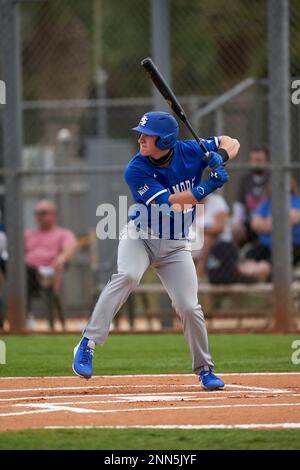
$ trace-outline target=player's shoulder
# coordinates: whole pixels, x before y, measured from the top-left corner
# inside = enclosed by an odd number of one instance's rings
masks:
[[[194,140],[177,140],[175,146],[175,150],[179,149],[182,150],[189,149],[193,150],[195,147],[195,143],[197,146],[197,142]],[[199,146],[198,147],[199,149]]]
[[[175,149],[180,150],[184,152],[191,152],[204,153],[196,140],[177,140]],[[216,150],[219,146],[219,137],[215,136],[212,136],[205,139],[203,139],[203,143],[208,150]]]
[[[140,153],[136,153],[130,160],[126,166],[124,170],[124,177],[126,181],[127,181],[133,177],[143,174],[147,173],[149,170],[149,165],[148,165],[145,157],[143,157]]]

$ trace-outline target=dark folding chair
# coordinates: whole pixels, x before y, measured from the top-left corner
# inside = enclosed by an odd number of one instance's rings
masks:
[[[64,309],[63,311],[61,300],[58,294],[54,289],[54,277],[45,276],[41,273],[35,268],[31,266],[27,266],[27,311],[30,312],[32,300],[34,297],[38,297],[42,298],[46,307],[47,316],[50,329],[54,330],[54,324],[55,314],[56,312],[62,326],[63,330],[65,330],[65,320]]]

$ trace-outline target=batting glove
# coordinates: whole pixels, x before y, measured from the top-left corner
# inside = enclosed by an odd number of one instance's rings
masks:
[[[210,177],[207,180],[211,187],[215,189],[222,187],[229,179],[229,176],[227,172],[223,166],[219,166],[211,171]]]
[[[217,152],[210,151],[209,156],[208,164],[210,168],[214,168],[219,166],[225,163],[229,160],[229,155],[227,151],[223,148],[219,147]]]
[[[210,168],[214,168],[219,166],[223,164],[223,158],[219,153],[212,151],[210,152],[209,153],[209,157],[208,164]]]
[[[227,172],[223,166],[219,166],[211,172],[210,177],[206,180],[202,182],[197,186],[191,189],[191,191],[194,196],[199,202],[203,199],[209,194],[221,187],[229,180],[229,176]]]

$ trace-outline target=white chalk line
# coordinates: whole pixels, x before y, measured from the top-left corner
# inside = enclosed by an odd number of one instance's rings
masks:
[[[18,416],[35,414],[44,413],[48,413],[53,411],[53,410],[49,408],[50,409],[40,410],[25,411],[19,412],[12,412],[8,413],[0,414],[0,417],[5,417]]]
[[[38,387],[34,388],[12,389],[4,389],[0,390],[0,393],[18,393],[38,391],[52,391],[75,390],[88,390],[111,389],[124,389],[128,389],[132,388],[136,389],[153,388],[201,388],[201,384],[145,384],[139,385],[106,385],[84,386],[58,387]],[[290,393],[290,390],[280,389],[268,388],[249,386],[244,386],[236,384],[226,384],[226,388],[242,388],[248,391],[252,390],[257,392],[260,391],[272,393]]]
[[[242,390],[234,390],[228,391],[224,390],[212,391],[207,391],[203,390],[203,391],[186,392],[182,391],[172,392],[163,392],[164,395],[171,394],[185,394],[196,393],[200,396],[211,397],[217,396],[224,399],[226,395],[226,397],[236,395],[241,395],[241,397],[247,396],[251,395],[256,396],[262,395],[263,396],[267,395],[269,397],[270,395],[275,397],[281,395],[290,397],[291,396],[299,396],[299,393],[293,393],[290,391],[273,393],[272,390],[261,391],[249,390],[246,391]],[[30,395],[19,397],[0,398],[0,407],[2,402],[24,401],[29,400],[29,401],[34,400],[59,399],[72,398],[84,398],[91,397],[89,398],[102,397],[118,397],[124,395],[116,393],[112,394],[91,394],[81,393],[83,394],[57,395],[52,395],[47,396],[43,395],[35,396],[30,396]],[[151,392],[146,395],[153,395],[153,396],[161,394],[161,392]],[[129,393],[128,396],[135,396],[135,393]]]
[[[135,396],[126,398],[113,400],[99,400],[81,401],[51,402],[50,406],[55,405],[74,405],[78,404],[82,405],[93,404],[119,404],[139,402],[143,403],[144,402],[164,402],[183,401],[187,402],[188,401],[199,401],[220,400],[224,400],[224,397],[212,397],[204,398],[184,396]],[[25,406],[21,404],[11,405],[14,406]],[[30,405],[35,406],[35,403]]]
[[[211,401],[224,400],[224,397],[210,397],[204,398],[188,396],[139,396],[134,396],[121,399],[111,400],[103,400],[75,401],[77,402],[72,401],[52,402],[48,404],[52,406],[61,405],[74,405],[78,404],[82,405],[95,404],[119,404],[145,402],[166,402],[181,401],[190,402],[207,401]],[[233,396],[231,397],[226,397],[226,400],[235,399],[240,397]],[[252,396],[251,399],[256,398],[265,398],[267,397]],[[300,397],[300,394],[293,394],[292,397]],[[26,406],[21,404],[11,405],[12,406]],[[0,408],[5,406],[4,405],[0,405]],[[278,398],[278,394],[277,396],[271,398]],[[35,406],[35,403],[30,405]],[[26,404],[27,406],[31,404]],[[45,403],[42,405],[46,405]]]
[[[93,411],[92,410],[88,410],[84,408],[74,408],[72,411],[71,407],[63,407],[65,406],[59,407],[53,407],[49,404],[50,405],[45,405],[45,409],[32,410],[28,411],[14,412],[4,413],[0,413],[0,417],[5,417],[18,416],[35,414],[44,413],[58,412],[65,411],[76,413],[85,413],[89,412],[93,413]],[[25,406],[23,405],[18,405],[21,406]]]
[[[248,408],[281,407],[300,407],[300,402],[295,403],[280,403],[244,404],[213,405],[174,406],[168,407],[159,407],[137,408],[117,409],[99,410],[69,406],[62,406],[50,404],[19,404],[13,405],[14,407],[31,408],[37,408],[42,410],[45,412],[56,412],[67,411],[73,413],[105,414],[110,414],[119,413],[119,414],[131,412],[163,411],[186,410],[195,410],[214,409],[212,410],[231,408]],[[0,413],[0,417],[13,416],[17,416],[17,413]],[[39,410],[35,410],[27,412],[23,411],[19,413],[23,414],[31,414],[32,412],[36,412]]]
[[[38,396],[31,396],[8,398],[0,398],[0,408],[7,405],[2,405],[1,403],[11,402],[30,401],[39,400],[37,401],[64,399],[70,398],[77,399],[90,397],[92,399],[97,398],[114,397],[118,398],[127,397],[132,397],[132,401],[135,397],[139,397],[142,395],[136,395],[132,393],[126,394],[93,394],[89,395],[85,394],[57,395],[47,396],[42,395]],[[164,396],[175,396],[179,394],[187,397],[192,394],[193,396],[198,397],[198,400],[224,400],[226,394],[226,399],[234,398],[238,395],[242,394],[245,392],[237,390],[227,391],[222,390],[222,392],[216,391],[209,391],[211,392],[204,391],[186,392],[182,391],[178,392],[164,392]],[[260,391],[251,391],[250,389],[245,397],[257,398],[261,398],[267,395],[270,399],[270,395],[268,392]],[[157,395],[161,394],[160,392],[147,393],[147,396],[152,396],[155,401]],[[294,393],[290,392],[285,394],[289,397],[299,397],[300,393]],[[281,394],[275,394],[271,395],[271,398],[278,398]],[[201,398],[204,394],[206,398]]]
[[[107,378],[111,379],[116,378],[127,378],[144,377],[148,378],[155,377],[195,377],[195,374],[177,374],[135,374],[113,375],[96,375],[90,380],[102,378]],[[300,372],[294,372],[256,372],[228,373],[216,372],[220,375],[224,377],[239,376],[283,376],[300,375]],[[79,379],[74,375],[67,376],[14,376],[0,377],[0,381],[3,380],[24,380],[31,379],[29,380],[42,379],[59,379],[57,380],[64,379]]]
[[[265,387],[248,386],[237,384],[226,384],[226,388],[238,388],[246,390],[259,391],[269,392],[280,393],[285,393],[289,392],[288,390],[284,389],[280,389]]]
[[[219,399],[223,400],[224,398],[220,397],[200,398],[195,396],[177,395],[155,395],[157,396],[149,395],[130,395],[132,396],[122,397],[117,396],[115,400],[103,400],[74,401],[52,402],[48,406],[73,405],[81,404],[79,405],[96,404],[122,404],[136,402],[162,402],[183,401],[214,400]],[[33,403],[31,404],[19,404],[11,405],[12,407],[19,406],[37,406]],[[48,404],[44,403],[40,404],[47,406]],[[0,405],[0,407],[4,407],[4,405]],[[101,394],[100,396],[102,399],[103,397]],[[58,398],[64,398],[63,396]]]
[[[261,424],[257,423],[258,424],[232,424],[198,425],[136,425],[120,426],[122,425],[114,426],[47,426],[42,429],[50,429],[54,430],[65,429],[84,429],[88,430],[97,429],[127,429],[146,429],[169,430],[175,429],[190,430],[228,429],[272,429],[276,428],[289,429],[300,429],[300,423],[265,423]]]
[[[173,387],[178,388],[182,387],[185,388],[195,387],[200,388],[200,384],[189,384],[191,385],[183,384],[177,384],[179,385],[171,384],[157,384],[159,385],[154,384],[150,385],[151,384],[145,385],[119,385],[114,385],[87,386],[55,387],[38,387],[34,388],[14,389],[0,390],[0,393],[19,393],[35,391],[49,391],[78,390],[95,390],[104,389],[139,388],[169,388]]]

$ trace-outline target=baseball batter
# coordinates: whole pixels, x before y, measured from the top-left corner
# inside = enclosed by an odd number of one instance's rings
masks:
[[[136,204],[129,214],[130,221],[121,234],[118,250],[117,273],[113,275],[99,297],[81,340],[74,350],[73,371],[80,376],[89,378],[93,375],[92,362],[95,345],[104,343],[108,335],[111,322],[132,291],[138,285],[149,264],[154,267],[171,300],[174,307],[181,319],[184,335],[188,343],[192,358],[192,366],[194,373],[198,375],[203,387],[212,390],[224,387],[224,382],[212,372],[214,366],[209,349],[207,331],[203,313],[197,297],[198,285],[196,272],[192,258],[188,233],[194,217],[196,204],[212,192],[223,186],[229,178],[223,164],[237,155],[240,143],[235,139],[225,136],[207,138],[204,143],[209,152],[209,162],[205,161],[203,152],[194,140],[178,140],[179,130],[177,122],[173,116],[164,112],[149,112],[143,115],[138,126],[132,129],[139,133],[139,151],[129,162],[123,174]],[[201,182],[202,174],[207,165],[212,169],[209,177]]]

